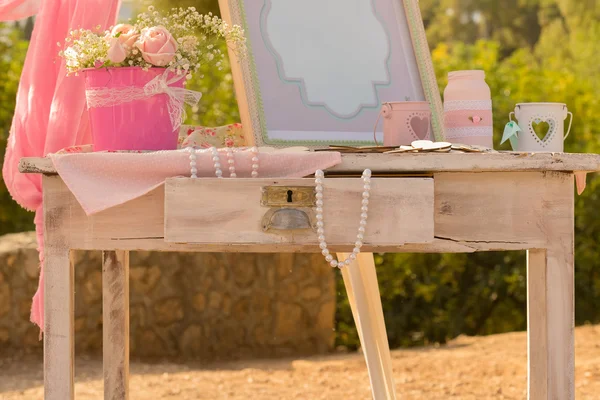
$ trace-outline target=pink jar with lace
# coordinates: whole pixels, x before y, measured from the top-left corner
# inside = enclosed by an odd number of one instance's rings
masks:
[[[489,87],[485,81],[485,72],[480,70],[453,71],[448,74],[448,84],[444,92],[444,121],[446,138],[449,142],[483,146],[493,149],[493,122],[491,92]]]

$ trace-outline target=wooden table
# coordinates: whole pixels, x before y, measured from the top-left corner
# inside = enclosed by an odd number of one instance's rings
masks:
[[[515,153],[453,154],[345,155],[342,163],[326,172],[331,179],[325,179],[325,226],[330,247],[339,252],[351,252],[358,224],[362,186],[361,180],[347,177],[370,167],[374,174],[368,225],[363,252],[467,252],[507,250],[527,250],[528,326],[528,397],[535,400],[550,399],[574,399],[574,171],[600,171],[600,156],[592,154],[521,154]],[[165,185],[140,198],[88,217],[47,159],[22,159],[21,172],[43,174],[46,261],[45,268],[45,309],[44,382],[46,399],[59,400],[73,399],[73,268],[71,250],[103,250],[104,358],[105,399],[127,399],[129,358],[128,351],[128,251],[136,250],[227,252],[318,252],[316,235],[310,228],[314,225],[311,193],[314,183],[312,179],[168,179]],[[362,252],[357,262],[342,271],[365,355],[374,399],[395,399],[390,355],[372,254]]]

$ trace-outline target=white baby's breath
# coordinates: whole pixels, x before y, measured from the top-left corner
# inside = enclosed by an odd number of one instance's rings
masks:
[[[146,29],[154,27],[164,27],[173,37],[177,44],[177,48],[174,59],[161,66],[185,75],[187,79],[205,64],[212,64],[220,70],[222,66],[223,53],[216,45],[218,41],[224,40],[239,58],[245,54],[245,40],[243,28],[236,25],[230,26],[212,13],[204,14],[198,13],[194,7],[182,8],[173,8],[170,12],[163,16],[150,5],[147,12],[140,13],[132,25],[133,33],[141,33]],[[66,48],[60,50],[59,56],[65,59],[68,72],[75,73],[85,68],[92,68],[98,65],[105,67],[138,66],[145,70],[157,66],[149,63],[142,57],[143,51],[138,50],[139,36],[134,43],[123,40],[122,45],[128,55],[121,63],[115,64],[111,63],[107,55],[111,40],[123,33],[113,34],[112,28],[101,33],[101,26],[96,26],[95,31],[82,29],[71,31],[69,35],[65,40]],[[56,44],[61,47],[61,43]]]

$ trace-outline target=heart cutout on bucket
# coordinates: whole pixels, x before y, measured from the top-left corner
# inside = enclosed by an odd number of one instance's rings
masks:
[[[413,116],[410,121],[410,126],[414,134],[417,138],[422,140],[427,138],[429,133],[429,128],[430,122],[428,117]]]
[[[551,138],[553,132],[554,122],[552,119],[543,120],[538,118],[533,120],[531,124],[531,128],[533,132],[541,142],[545,142]]]

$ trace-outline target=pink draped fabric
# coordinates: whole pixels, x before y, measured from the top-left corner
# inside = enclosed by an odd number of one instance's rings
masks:
[[[41,0],[0,0],[0,21],[11,21],[23,19],[33,15],[37,13],[40,7]]]
[[[121,0],[41,0],[37,17],[22,74],[17,96],[16,107],[7,147],[3,170],[4,181],[13,198],[23,207],[36,212],[35,222],[41,261],[43,260],[43,231],[41,177],[37,175],[18,173],[18,162],[23,157],[41,157],[69,146],[90,143],[91,139],[85,102],[83,77],[66,77],[65,63],[58,56],[57,42],[63,43],[69,31],[82,28],[91,29],[98,25],[105,29],[115,23]],[[36,0],[0,0],[0,20],[23,17],[36,8]],[[31,320],[43,328],[43,272],[40,276],[40,285],[33,302]]]
[[[88,216],[138,198],[163,184],[167,178],[179,176],[190,176],[190,166],[189,153],[183,150],[177,151],[162,151],[151,153],[119,153],[103,152],[75,154],[54,154],[50,156],[58,173],[81,205]],[[312,174],[318,169],[326,169],[341,163],[341,154],[337,152],[313,152],[282,149],[269,151],[264,148],[256,155],[259,159],[259,178],[299,178]],[[238,178],[251,178],[253,153],[249,150],[238,149],[232,154]],[[204,150],[197,153],[197,177],[215,177],[211,150]],[[228,165],[228,157],[224,151],[220,151],[221,165]],[[224,178],[229,177],[229,171],[224,171]]]

